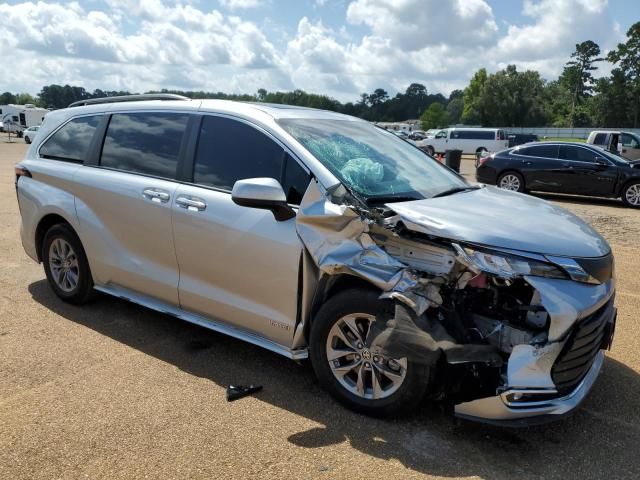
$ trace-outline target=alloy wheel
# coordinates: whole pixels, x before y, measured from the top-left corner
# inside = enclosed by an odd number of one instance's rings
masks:
[[[520,191],[520,179],[516,176],[512,174],[507,174],[501,178],[499,186],[500,188],[511,191]]]
[[[629,204],[636,206],[640,206],[640,184],[635,184],[626,189],[625,197]]]
[[[79,279],[79,268],[78,257],[70,244],[65,240],[61,238],[56,238],[51,244],[49,248],[49,266],[51,271],[52,277],[58,288],[67,293],[71,292],[77,287]]]
[[[406,378],[407,370],[407,358],[391,359],[372,351],[367,344],[367,335],[375,319],[374,315],[357,313],[342,317],[332,327],[327,338],[326,349],[327,358],[331,371],[338,382],[347,390],[358,397],[375,400],[390,396],[400,388]]]

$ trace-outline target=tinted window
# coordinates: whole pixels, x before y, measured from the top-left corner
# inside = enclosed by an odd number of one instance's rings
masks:
[[[145,113],[113,114],[109,123],[103,147],[100,165],[102,166],[132,172],[168,178],[175,178],[176,174],[181,143],[188,119],[188,114],[166,113]]]
[[[495,131],[471,130],[460,130],[455,132],[459,135],[455,138],[465,139],[484,140],[495,140]]]
[[[556,159],[558,152],[558,145],[537,145],[518,149],[515,153],[522,155],[540,157],[545,158]]]
[[[41,157],[72,161],[83,162],[87,157],[92,139],[100,119],[100,116],[88,116],[74,119],[68,122],[48,139],[40,149]]]
[[[291,204],[299,205],[306,190],[310,182],[311,178],[310,174],[304,169],[291,157],[287,154],[286,159],[286,164],[284,174],[281,183],[287,196],[287,202]]]
[[[560,148],[559,157],[562,159],[578,161],[587,162],[594,162],[597,155],[593,152],[585,148],[573,146],[561,146]]]
[[[236,180],[259,177],[268,177],[280,180],[285,155],[283,149],[275,142],[258,130],[244,123],[220,117],[207,116],[203,120],[197,151],[194,172],[194,182],[227,190],[231,190]]]
[[[606,134],[604,133],[599,133],[595,135],[595,137],[593,143],[597,145],[605,145],[606,143]]]

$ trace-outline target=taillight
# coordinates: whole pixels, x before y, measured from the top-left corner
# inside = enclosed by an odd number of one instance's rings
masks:
[[[495,153],[492,154],[487,156],[485,156],[480,158],[479,161],[478,165],[481,166],[483,165],[491,159],[495,158]]]
[[[30,171],[25,167],[20,165],[16,165],[14,171],[15,171],[16,181],[16,185],[20,177],[26,177],[31,178],[32,176]]]

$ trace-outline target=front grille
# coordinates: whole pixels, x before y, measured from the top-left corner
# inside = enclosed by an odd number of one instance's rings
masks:
[[[614,263],[613,256],[610,252],[608,255],[602,257],[592,258],[576,258],[574,259],[582,268],[586,272],[596,279],[601,283],[605,283],[612,278],[614,269]]]
[[[611,318],[615,311],[613,297],[603,306],[592,314],[580,320],[568,339],[563,349],[552,368],[551,375],[559,393],[565,395],[571,392],[578,386],[589,370],[598,352],[608,341],[609,330],[608,325]]]

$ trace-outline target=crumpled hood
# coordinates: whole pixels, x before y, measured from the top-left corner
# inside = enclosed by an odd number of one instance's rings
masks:
[[[501,248],[524,251],[533,253],[572,257],[599,257],[611,252],[608,243],[588,224],[570,212],[538,198],[493,187],[485,187],[437,198],[385,204],[399,215],[408,229],[448,239]]]

